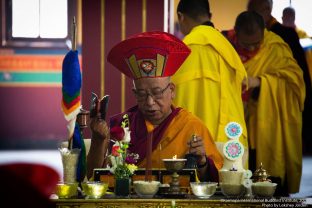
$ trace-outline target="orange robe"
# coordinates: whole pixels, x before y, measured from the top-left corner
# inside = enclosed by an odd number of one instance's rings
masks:
[[[171,122],[165,132],[162,138],[155,149],[152,153],[152,166],[156,168],[160,167],[164,169],[164,165],[161,159],[166,159],[171,158],[175,155],[177,155],[177,158],[184,158],[185,154],[187,154],[189,150],[187,143],[191,138],[193,134],[194,134],[203,138],[205,148],[207,156],[214,161],[216,168],[219,169],[223,166],[223,159],[221,155],[217,149],[215,144],[208,130],[201,120],[196,117],[186,110],[185,109],[181,109],[177,116]],[[146,160],[144,160],[138,165],[141,167],[145,167]]]
[[[219,152],[207,128],[203,122],[185,109],[177,108],[172,107],[173,113],[157,127],[153,131],[153,149],[151,158],[152,160],[152,168],[165,168],[162,159],[169,159],[176,155],[179,158],[184,158],[189,151],[189,147],[187,143],[191,138],[194,133],[202,138],[203,138],[206,154],[210,161],[211,159],[214,165],[213,170],[220,169],[223,165],[223,157]],[[120,125],[120,121],[124,114],[128,114],[130,126],[132,149],[130,146],[129,150],[134,153],[139,153],[140,156],[142,160],[139,160],[138,166],[142,168],[146,167],[146,161],[145,156],[147,145],[147,131],[148,127],[142,115],[135,106],[124,113],[112,117],[110,122],[111,126]],[[210,175],[217,175],[214,170],[214,173],[207,173]]]

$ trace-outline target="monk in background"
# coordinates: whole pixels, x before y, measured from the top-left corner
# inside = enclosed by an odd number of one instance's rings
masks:
[[[224,130],[225,126],[230,122],[237,122],[243,127],[243,134],[239,139],[245,148],[243,159],[243,163],[247,168],[248,150],[248,144],[243,105],[241,98],[242,82],[246,76],[246,72],[242,63],[238,55],[233,47],[229,42],[219,31],[214,28],[213,24],[210,20],[211,14],[208,0],[180,0],[177,9],[178,18],[181,31],[185,36],[183,41],[191,50],[191,54],[172,78],[176,86],[176,95],[174,103],[190,111],[202,120],[210,131],[214,140],[221,151],[225,142],[229,141]]]
[[[278,22],[272,15],[273,0],[249,0],[247,7],[248,11],[255,11],[263,17],[265,24],[266,29],[273,32],[282,38],[289,46],[292,52],[293,57],[295,58],[303,73],[306,95],[304,106],[304,110],[302,116],[302,123],[303,127],[302,129],[303,153],[308,155],[312,155],[312,133],[311,129],[312,117],[312,95],[311,82],[309,70],[306,59],[304,51],[301,45],[300,46],[299,38],[296,31],[293,28],[287,27]]]
[[[262,17],[257,12],[243,12],[237,18],[235,24],[235,30],[229,31],[225,33],[242,59],[248,75],[248,79],[244,82],[248,87],[247,111],[248,111],[246,120],[250,143],[250,156],[249,161],[250,167],[253,171],[262,162],[264,167],[276,182],[280,182],[276,195],[286,195],[299,192],[302,167],[302,150],[301,146],[302,116],[302,112],[304,107],[305,89],[302,71],[293,57],[289,46],[276,34],[265,29],[265,25]]]
[[[292,7],[287,7],[283,9],[282,18],[282,24],[287,27],[293,28],[297,32],[299,39],[305,38],[309,38],[308,34],[302,29],[298,27],[297,26],[295,23],[296,16],[296,12],[294,8]]]

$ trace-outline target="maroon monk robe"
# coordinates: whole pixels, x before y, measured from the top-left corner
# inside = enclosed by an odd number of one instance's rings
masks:
[[[141,112],[139,111],[137,106],[134,106],[123,113],[113,116],[110,120],[110,126],[112,127],[117,125],[120,126],[122,121],[123,115],[128,114],[130,125],[129,129],[131,132],[131,137],[130,146],[128,150],[132,153],[136,153],[139,154],[139,158],[138,163],[144,160],[146,156],[147,139],[148,133],[145,122],[145,120]],[[162,138],[165,131],[174,117],[177,115],[181,108],[176,108],[172,106],[172,113],[159,125],[153,130],[152,147],[152,151],[156,149],[158,144]]]

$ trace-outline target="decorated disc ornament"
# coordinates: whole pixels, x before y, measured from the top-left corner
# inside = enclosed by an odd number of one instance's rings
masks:
[[[241,136],[242,132],[242,128],[240,124],[235,122],[230,122],[226,125],[225,130],[226,136],[230,139],[237,139]]]
[[[244,152],[244,148],[242,144],[237,140],[230,140],[224,144],[223,151],[224,156],[228,159],[233,161],[239,159],[237,158],[241,158]]]

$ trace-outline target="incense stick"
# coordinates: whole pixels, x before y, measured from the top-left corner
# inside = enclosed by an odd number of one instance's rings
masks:
[[[146,159],[146,164],[145,177],[145,181],[150,181],[148,182],[152,181],[151,177],[152,161],[151,157],[152,155],[152,142],[153,134],[152,132],[154,131],[152,131],[148,133],[147,142],[147,147],[146,152],[147,150]]]

